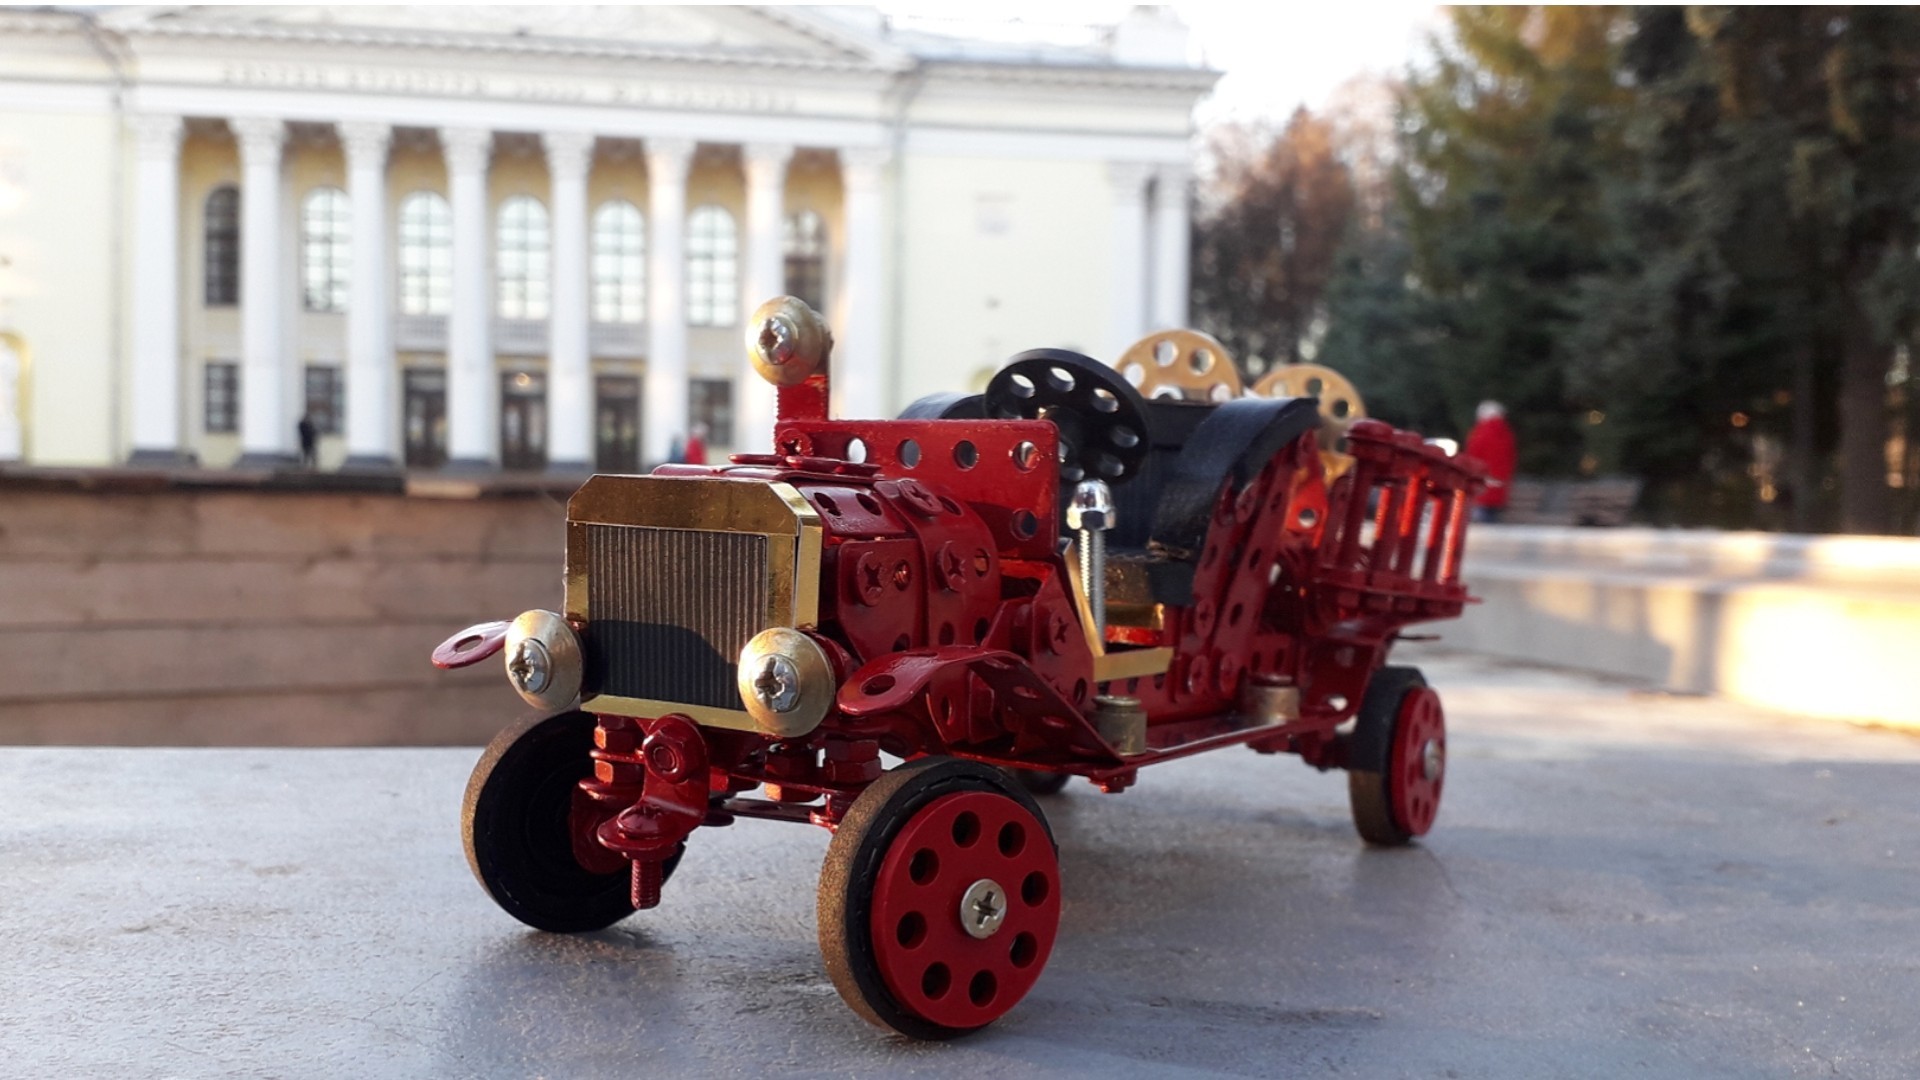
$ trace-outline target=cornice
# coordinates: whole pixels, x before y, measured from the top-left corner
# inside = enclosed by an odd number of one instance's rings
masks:
[[[1117,89],[1153,90],[1201,94],[1211,90],[1223,73],[1214,70],[1187,68],[1148,68],[1111,64],[1004,64],[928,59],[921,62],[929,77],[963,81]]]
[[[85,20],[84,16],[72,12],[0,10],[0,33],[61,35],[78,33]]]
[[[143,39],[250,42],[376,49],[452,52],[482,55],[675,62],[716,66],[865,74],[886,73],[888,67],[865,59],[849,57],[845,59],[766,52],[733,51],[619,41],[561,38],[515,37],[509,35],[333,25],[156,21],[124,26],[120,31],[136,44]]]

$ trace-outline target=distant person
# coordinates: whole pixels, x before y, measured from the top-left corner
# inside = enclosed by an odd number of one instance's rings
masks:
[[[302,466],[309,468],[315,467],[317,460],[318,429],[310,414],[302,414],[297,423],[297,431],[300,448],[300,462]]]
[[[1475,497],[1472,518],[1475,522],[1494,523],[1500,520],[1508,503],[1511,482],[1516,468],[1517,452],[1515,436],[1507,421],[1505,407],[1496,401],[1488,400],[1480,403],[1476,412],[1477,422],[1467,438],[1463,453],[1484,465],[1490,475],[1490,484]]]
[[[672,463],[682,463],[685,459],[685,443],[676,432],[670,443],[667,460]]]
[[[688,464],[702,465],[706,464],[706,453],[705,438],[707,430],[704,424],[695,424],[685,444],[683,459]]]

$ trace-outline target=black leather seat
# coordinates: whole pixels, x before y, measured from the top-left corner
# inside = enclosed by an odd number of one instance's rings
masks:
[[[1214,507],[1222,486],[1231,483],[1236,493],[1256,478],[1279,450],[1321,424],[1315,398],[1244,398],[1218,404],[1157,400],[1148,402],[1153,421],[1153,449],[1138,477],[1115,490],[1117,525],[1108,536],[1108,594],[1110,603],[1191,605],[1194,572],[1205,545]]]
[[[1231,482],[1237,492],[1259,475],[1273,455],[1295,439],[1321,426],[1317,400],[1310,398],[1243,398],[1219,404],[1162,399],[1145,400],[1150,449],[1136,475],[1113,487],[1117,523],[1107,535],[1108,570],[1106,577],[1109,605],[1144,607],[1155,603],[1191,605],[1194,570],[1205,544],[1215,502],[1223,485]],[[985,417],[980,395],[937,394],[916,401],[902,415],[902,419],[972,419]],[[1072,485],[1063,483],[1060,495],[1062,516],[1072,493]]]

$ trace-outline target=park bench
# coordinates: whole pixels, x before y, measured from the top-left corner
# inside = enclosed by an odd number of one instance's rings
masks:
[[[1631,478],[1609,477],[1568,481],[1549,481],[1521,476],[1512,482],[1507,508],[1501,519],[1505,524],[1604,526],[1621,526],[1626,524],[1640,494],[1641,480]]]

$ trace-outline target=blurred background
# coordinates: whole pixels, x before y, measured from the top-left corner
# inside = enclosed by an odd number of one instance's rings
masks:
[[[496,669],[436,674],[425,654],[458,626],[558,602],[565,497],[584,475],[766,448],[773,402],[746,364],[740,326],[761,299],[792,292],[827,314],[836,331],[835,407],[845,415],[888,416],[927,392],[976,388],[1014,352],[1045,344],[1112,360],[1148,331],[1191,324],[1222,339],[1249,383],[1284,364],[1323,364],[1353,379],[1371,414],[1434,437],[1465,440],[1483,400],[1503,403],[1518,453],[1503,524],[1476,536],[1468,577],[1489,602],[1448,634],[1462,646],[1846,718],[1896,720],[1915,709],[1887,679],[1920,623],[1920,543],[1867,537],[1920,530],[1920,401],[1908,389],[1920,308],[1920,16],[1905,8],[1690,8],[1066,3],[801,7],[49,7],[0,9],[0,742],[410,742],[481,741],[517,706]],[[1771,641],[1813,625],[1833,682],[1812,694],[1784,685]]]

